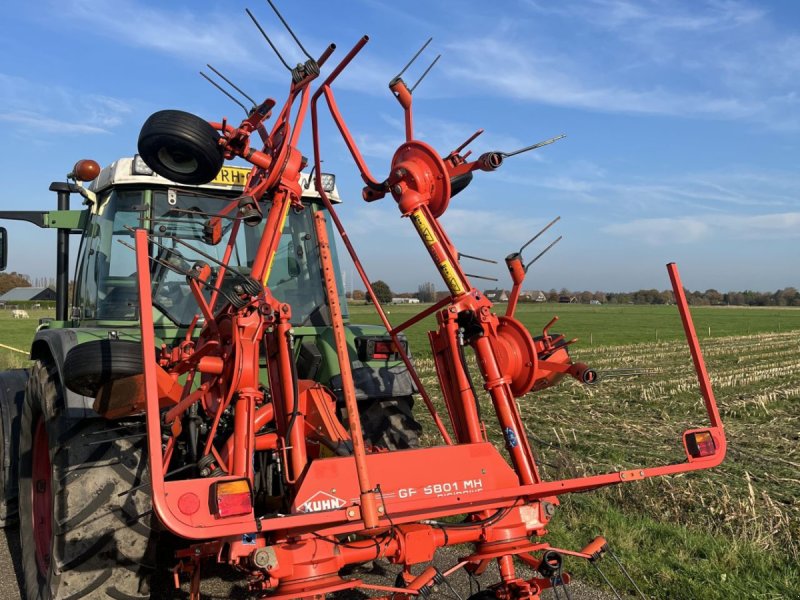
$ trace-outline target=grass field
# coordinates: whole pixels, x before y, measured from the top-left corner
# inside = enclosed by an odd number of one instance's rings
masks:
[[[12,310],[0,310],[0,370],[23,367],[28,366],[27,354],[30,349],[30,344],[39,323],[39,319],[45,317],[53,317],[54,313],[50,310],[27,310],[30,319],[12,319]],[[13,350],[23,351],[18,352]]]
[[[683,332],[676,306],[661,305],[604,305],[596,306],[573,304],[519,304],[515,315],[535,334],[556,314],[560,320],[551,330],[579,339],[581,347],[618,345],[683,339]],[[693,320],[700,338],[800,330],[800,308],[692,307]],[[407,332],[415,353],[422,355],[428,352],[428,340],[425,332],[435,328],[435,317],[430,317]],[[386,305],[390,321],[395,326],[422,310],[426,305]],[[381,323],[371,306],[350,304],[351,321],[357,323]],[[505,305],[497,305],[498,314],[505,314]]]
[[[727,433],[729,450],[725,463],[715,470],[652,480],[563,497],[547,541],[568,548],[579,548],[596,535],[603,534],[648,596],[660,598],[800,598],[800,334],[800,309],[697,308],[692,310]],[[679,437],[684,429],[705,424],[697,385],[675,307],[645,306],[521,305],[518,317],[536,333],[555,312],[562,317],[554,330],[582,340],[573,349],[573,357],[603,371],[624,368],[646,369],[648,374],[628,379],[608,379],[591,388],[570,382],[520,400],[520,409],[544,477],[550,479],[684,460]],[[436,379],[425,333],[433,319],[408,332],[423,381],[434,397]],[[14,321],[0,310],[0,344],[26,349],[40,316],[31,314],[31,321]],[[419,306],[390,306],[390,316],[395,324],[420,310]],[[579,562],[568,561],[567,567],[581,577],[600,583],[595,571]],[[0,349],[0,368],[25,365],[25,357]],[[365,306],[350,307],[353,322],[378,322]],[[426,427],[425,443],[438,441],[420,403],[416,411]],[[492,413],[486,398],[484,415]]]

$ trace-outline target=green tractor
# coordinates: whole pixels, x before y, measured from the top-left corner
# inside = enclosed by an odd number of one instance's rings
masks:
[[[3,211],[0,219],[24,220],[57,231],[57,294],[55,319],[41,323],[30,348],[31,368],[0,372],[0,448],[3,472],[0,478],[0,524],[20,521],[23,567],[28,599],[93,597],[101,588],[114,597],[150,597],[146,582],[155,566],[155,543],[141,543],[142,535],[153,541],[150,525],[156,527],[147,496],[144,419],[130,414],[131,390],[122,385],[98,388],[98,382],[135,379],[142,369],[135,254],[131,247],[134,228],[146,228],[153,237],[150,258],[156,341],[173,348],[200,331],[202,323],[186,277],[176,265],[204,264],[213,270],[227,267],[246,277],[264,226],[245,199],[238,199],[251,169],[225,166],[211,183],[199,186],[181,185],[155,174],[138,156],[120,159],[101,170],[95,161],[80,161],[66,181],[49,186],[58,195],[57,211]],[[304,211],[289,211],[268,283],[273,295],[292,307],[297,377],[318,382],[334,391],[342,405],[342,392],[313,216],[324,209],[312,178],[302,175]],[[383,327],[347,323],[346,330],[365,440],[378,448],[397,449],[417,447],[421,428],[412,415],[416,386]],[[71,299],[68,294],[69,236],[81,236]],[[7,231],[0,227],[0,268],[5,268],[8,245]],[[332,174],[322,177],[328,196],[339,201]],[[237,219],[244,223],[234,246],[225,243]],[[331,245],[339,290],[344,290],[335,247]],[[80,194],[85,208],[70,211],[70,196]],[[207,289],[204,293],[229,295],[230,290]],[[224,279],[235,287],[236,276]],[[187,436],[198,436],[190,427]]]

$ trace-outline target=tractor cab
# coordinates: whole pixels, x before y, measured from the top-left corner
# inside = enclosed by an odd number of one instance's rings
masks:
[[[211,183],[200,186],[180,186],[153,173],[138,157],[120,159],[103,169],[89,187],[86,201],[88,212],[78,258],[71,317],[77,326],[139,326],[139,304],[137,299],[135,254],[132,249],[134,229],[145,228],[152,236],[150,269],[155,323],[163,329],[186,329],[195,317],[197,308],[185,273],[199,265],[206,265],[216,274],[224,262],[228,265],[222,290],[204,289],[207,300],[215,293],[226,295],[250,272],[264,225],[259,213],[236,202],[251,170],[245,168],[225,166]],[[274,297],[292,306],[292,320],[295,325],[322,327],[330,325],[324,288],[318,275],[321,267],[313,219],[314,212],[323,210],[313,183],[305,177],[302,182],[305,210],[290,210],[286,218],[282,238],[267,282]],[[326,178],[330,195],[338,200],[337,192],[331,176]],[[334,260],[339,289],[343,290],[338,261]],[[228,243],[235,226],[240,229],[233,246]],[[343,294],[339,301],[347,310]],[[230,252],[230,261],[225,261],[225,253]]]

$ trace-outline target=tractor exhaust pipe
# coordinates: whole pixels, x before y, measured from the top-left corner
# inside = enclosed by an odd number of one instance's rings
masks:
[[[56,321],[67,321],[69,304],[68,293],[69,247],[69,240],[70,230],[59,228],[57,232],[56,277]],[[53,182],[49,189],[57,193],[57,209],[62,212],[70,209],[70,183]]]

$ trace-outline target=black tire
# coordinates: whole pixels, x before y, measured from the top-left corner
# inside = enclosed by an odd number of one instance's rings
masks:
[[[86,396],[94,397],[101,386],[115,380],[143,373],[142,351],[140,343],[131,341],[104,339],[82,343],[72,348],[68,353],[63,363],[64,383],[67,388],[76,393]]]
[[[158,174],[175,182],[192,185],[208,184],[219,173],[224,161],[223,151],[218,142],[220,135],[208,122],[193,114],[176,110],[163,110],[153,114],[147,119],[142,127],[138,141],[138,151],[144,162]]]
[[[497,600],[498,596],[494,591],[490,590],[485,590],[469,596],[467,600]]]
[[[37,361],[31,371],[23,407],[20,441],[20,531],[25,598],[32,600],[122,599],[129,600],[150,598],[150,580],[155,568],[157,532],[150,528],[155,521],[147,487],[135,489],[146,481],[145,438],[135,435],[145,432],[140,423],[130,422],[126,427],[99,419],[69,419],[66,414],[57,369],[52,365]],[[34,507],[34,498],[38,502],[47,497],[47,475],[50,479],[49,510]],[[50,469],[42,469],[41,456],[49,457]],[[49,542],[43,522],[48,515],[50,526]]]
[[[0,527],[6,527],[17,523],[18,489],[18,458],[20,419],[28,372],[24,369],[14,369],[0,373],[0,446]]]
[[[373,445],[393,450],[416,448],[420,446],[419,437],[423,427],[414,419],[413,412],[414,400],[413,396],[402,396],[392,398],[367,400],[359,402],[359,411],[364,439]]]

